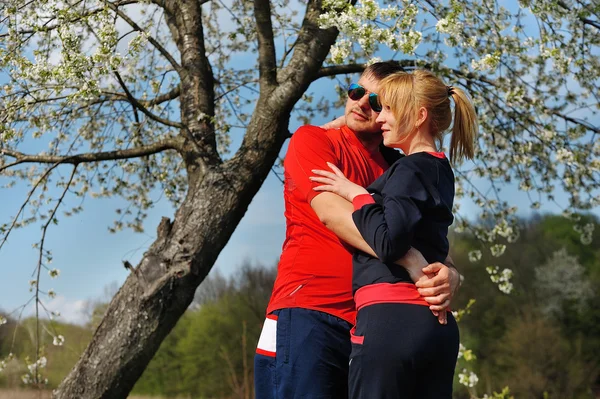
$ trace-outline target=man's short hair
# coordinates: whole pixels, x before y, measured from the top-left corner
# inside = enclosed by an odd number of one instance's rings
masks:
[[[381,62],[377,62],[370,65],[363,72],[362,76],[367,76],[375,78],[377,80],[381,80],[390,75],[397,72],[403,71],[403,69],[397,61],[385,61]]]

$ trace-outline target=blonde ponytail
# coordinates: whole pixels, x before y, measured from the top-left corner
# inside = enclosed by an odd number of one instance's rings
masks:
[[[453,98],[455,103],[454,120],[451,137],[450,146],[450,158],[452,162],[460,161],[464,158],[471,159],[474,157],[474,149],[478,128],[476,117],[476,112],[472,103],[469,97],[462,89],[449,86],[448,91],[449,95]]]

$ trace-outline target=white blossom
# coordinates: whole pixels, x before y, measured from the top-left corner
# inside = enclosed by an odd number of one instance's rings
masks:
[[[468,387],[474,387],[478,382],[478,378],[476,374],[474,372],[464,369],[458,375],[459,379],[459,383]]]
[[[503,255],[506,249],[506,245],[502,244],[496,244],[492,246],[491,245],[490,249],[492,256],[497,257],[499,257]]]
[[[440,18],[436,24],[436,28],[438,32],[450,35],[451,36],[459,36],[463,33],[464,26],[462,23],[454,19],[450,20],[446,18]]]
[[[500,54],[485,54],[481,59],[477,60],[473,59],[471,62],[471,68],[476,71],[494,72],[500,64]]]
[[[500,291],[506,294],[510,294],[514,287],[511,281],[513,274],[512,269],[505,268],[501,272],[499,266],[487,266],[486,270],[490,276],[490,280],[497,285]]]
[[[482,256],[482,252],[479,250],[473,250],[468,253],[468,257],[470,262],[476,262],[480,260]]]
[[[63,336],[62,335],[58,335],[53,337],[53,345],[57,346],[61,346],[63,345],[65,340]]]
[[[458,359],[464,358],[463,359],[468,362],[476,359],[475,353],[474,355],[472,351],[473,350],[468,349],[461,343],[459,343],[459,346]]]
[[[563,163],[569,164],[573,164],[574,160],[574,154],[569,150],[565,148],[560,148],[557,150],[556,157],[557,161]]]

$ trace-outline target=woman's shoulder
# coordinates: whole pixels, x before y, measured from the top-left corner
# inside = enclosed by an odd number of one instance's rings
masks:
[[[441,176],[447,176],[453,179],[453,174],[452,169],[448,160],[445,156],[441,156],[436,153],[432,154],[424,152],[420,152],[405,156],[397,160],[388,171],[390,177],[395,176],[403,180],[411,178],[419,180],[426,184],[438,185]]]
[[[445,158],[443,159],[425,152],[419,152],[403,156],[397,160],[392,166],[396,168],[418,168],[422,166],[429,166],[440,162],[441,161],[443,162]]]

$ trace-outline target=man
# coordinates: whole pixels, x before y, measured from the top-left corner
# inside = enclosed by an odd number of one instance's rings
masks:
[[[367,252],[373,252],[356,228],[351,217],[353,206],[344,199],[332,193],[313,191],[315,185],[309,179],[313,169],[328,169],[326,162],[334,163],[350,180],[366,188],[400,156],[395,151],[381,146],[382,139],[380,126],[376,121],[380,107],[376,96],[379,81],[390,74],[400,70],[395,62],[374,63],[366,69],[357,84],[350,87],[345,110],[345,127],[326,130],[313,126],[303,126],[292,136],[284,164],[284,194],[287,229],[276,280],[255,357],[255,390],[257,399],[330,398],[347,398],[348,365],[351,348],[349,333],[356,316],[352,294],[352,252],[355,248]],[[458,285],[458,272],[437,262],[422,270],[432,277],[419,291],[431,305],[432,311],[444,311],[447,307],[452,293]]]

